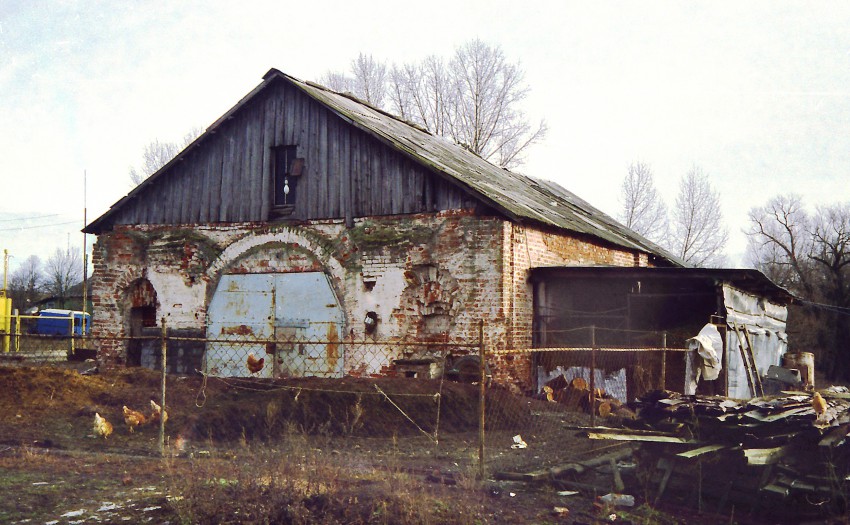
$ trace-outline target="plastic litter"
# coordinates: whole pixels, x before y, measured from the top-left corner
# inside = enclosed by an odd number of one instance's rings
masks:
[[[616,506],[624,506],[629,507],[634,506],[635,502],[634,496],[626,494],[609,493],[598,498],[600,502],[611,505]]]
[[[524,449],[528,446],[526,442],[522,439],[521,435],[515,435],[513,438],[514,443],[511,446],[512,449]]]

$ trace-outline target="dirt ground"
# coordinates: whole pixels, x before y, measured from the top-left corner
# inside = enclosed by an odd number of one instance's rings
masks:
[[[166,458],[160,457],[158,424],[145,425],[132,432],[123,424],[122,405],[149,412],[150,399],[160,400],[160,374],[139,368],[84,375],[75,370],[50,367],[0,367],[0,489],[6,495],[0,504],[0,523],[119,523],[242,522],[239,517],[186,518],[184,499],[194,478],[204,474],[206,486],[217,480],[226,487],[241,474],[258,479],[266,466],[288,458],[307,470],[334,468],[333,479],[362,500],[372,485],[403,474],[411,493],[451,502],[469,513],[468,523],[758,523],[752,518],[701,514],[682,508],[643,505],[642,489],[627,458],[618,465],[627,489],[637,499],[634,507],[599,506],[596,497],[611,491],[614,477],[607,464],[570,482],[535,484],[494,480],[497,472],[530,472],[598,456],[624,445],[602,446],[577,435],[576,428],[590,424],[587,416],[494,388],[487,391],[485,480],[478,480],[478,385],[408,379],[291,379],[284,382],[168,376],[167,385]],[[96,412],[112,423],[115,431],[106,439],[93,435],[93,419]],[[526,448],[513,448],[514,436],[521,436]],[[338,517],[336,523],[355,522],[354,518]],[[228,477],[213,472],[233,472]]]

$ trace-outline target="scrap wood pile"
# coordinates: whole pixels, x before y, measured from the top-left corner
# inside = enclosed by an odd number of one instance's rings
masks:
[[[634,413],[617,399],[600,388],[594,388],[592,394],[590,387],[585,379],[577,377],[569,381],[562,374],[544,384],[539,398],[544,398],[550,402],[561,404],[572,410],[579,410],[603,417],[616,416],[623,418],[629,418],[634,417]]]
[[[819,393],[789,392],[776,396],[739,401],[717,396],[685,395],[667,391],[651,391],[633,403],[638,415],[635,420],[623,422],[630,428],[612,429],[590,429],[586,434],[592,438],[643,442],[639,454],[641,464],[656,488],[656,499],[675,495],[700,502],[713,496],[718,507],[743,504],[761,512],[770,510],[796,516],[819,515],[845,511],[850,473],[850,448],[847,444],[850,427],[850,393],[844,388],[832,387]]]

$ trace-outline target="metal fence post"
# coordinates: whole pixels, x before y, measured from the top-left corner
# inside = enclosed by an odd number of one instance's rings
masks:
[[[74,334],[75,336],[74,329],[75,329],[74,322],[74,313],[72,310],[69,315],[69,335],[70,339],[69,344],[69,356],[74,356]]]
[[[485,411],[486,377],[486,361],[484,339],[484,323],[482,319],[479,323],[479,367],[480,371],[479,384],[479,478],[483,481],[485,472],[484,465],[485,431]]]
[[[596,357],[596,332],[595,325],[590,325],[591,333],[591,351],[590,384],[590,404],[591,426],[594,427],[596,422],[596,396],[595,379]]]
[[[161,318],[161,396],[160,400],[161,414],[160,412],[159,445],[160,455],[165,457],[165,423],[166,401],[166,365],[167,343],[167,334],[166,317]]]
[[[662,334],[662,341],[661,364],[661,390],[666,390],[666,359],[667,337],[667,333],[665,330]]]

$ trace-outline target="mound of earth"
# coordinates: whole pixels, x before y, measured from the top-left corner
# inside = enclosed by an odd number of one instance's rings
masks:
[[[207,379],[197,376],[167,376],[166,403],[169,416],[167,432],[170,436],[219,441],[270,439],[295,431],[311,434],[380,437],[409,435],[421,432],[434,433],[438,424],[440,433],[469,432],[479,428],[479,392],[477,386],[446,381],[399,378],[297,378],[275,381],[247,378]],[[42,367],[1,367],[0,384],[6,385],[0,392],[0,442],[20,444],[28,442],[60,448],[116,447],[150,449],[151,441],[158,435],[152,424],[131,434],[123,425],[122,406],[149,412],[150,399],[159,402],[161,394],[161,375],[146,368],[130,368],[88,375],[72,370]],[[492,387],[487,394],[488,427],[494,430],[520,428],[528,423],[530,416],[529,401]],[[116,428],[104,445],[90,440],[94,413],[107,418]]]

